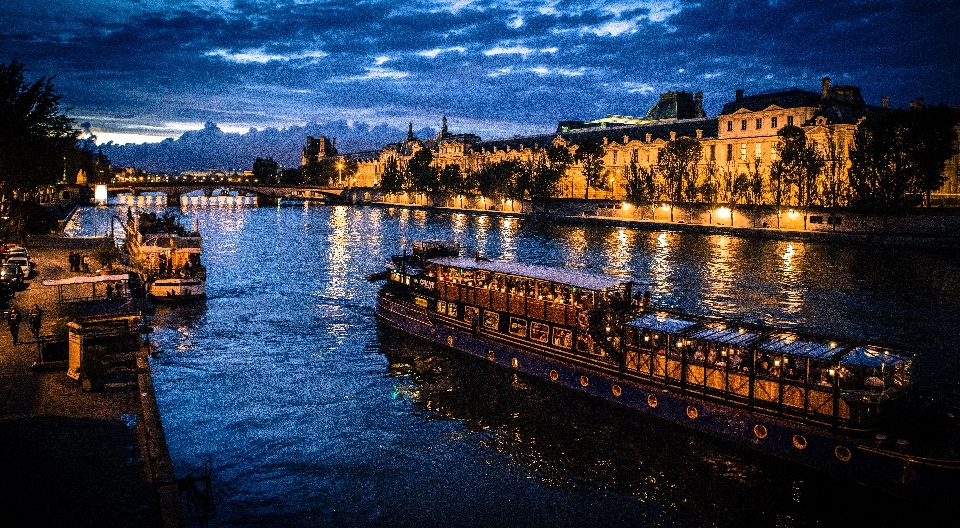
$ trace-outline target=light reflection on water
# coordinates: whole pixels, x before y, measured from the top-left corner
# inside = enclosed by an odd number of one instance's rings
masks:
[[[158,310],[160,355],[152,365],[170,451],[180,476],[209,455],[213,461],[219,525],[352,526],[381,525],[453,526],[820,525],[877,526],[928,514],[896,499],[874,500],[874,493],[596,402],[394,335],[379,335],[372,314],[376,285],[364,279],[412,240],[427,238],[457,239],[469,255],[475,248],[487,257],[629,274],[654,293],[654,302],[703,313],[803,327],[840,336],[889,339],[925,352],[936,367],[919,370],[920,382],[928,389],[958,396],[955,317],[960,304],[957,260],[921,252],[803,244],[769,241],[619,228],[543,226],[526,219],[373,208],[317,207],[307,209],[197,210],[204,239],[209,299],[200,305]]]

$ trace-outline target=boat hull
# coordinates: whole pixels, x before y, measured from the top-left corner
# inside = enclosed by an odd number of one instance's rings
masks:
[[[881,445],[874,439],[855,438],[828,430],[804,426],[769,415],[705,401],[694,396],[671,391],[620,375],[616,370],[596,368],[537,353],[509,343],[500,336],[445,324],[425,308],[401,300],[382,289],[377,298],[375,313],[379,321],[405,333],[496,364],[506,369],[528,375],[662,419],[812,467],[853,478],[859,482],[907,491],[918,489],[943,490],[960,490],[960,468],[952,461],[923,459],[898,452],[892,439]]]
[[[149,298],[155,301],[161,301],[176,302],[202,299],[206,297],[205,281],[197,279],[158,279],[148,284],[147,290],[147,294]]]

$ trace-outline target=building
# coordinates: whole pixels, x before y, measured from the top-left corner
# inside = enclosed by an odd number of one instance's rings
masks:
[[[575,145],[588,138],[604,146],[604,164],[610,186],[606,191],[590,190],[589,197],[620,200],[625,197],[626,174],[632,163],[647,169],[657,163],[659,151],[670,141],[679,137],[697,138],[703,148],[698,170],[701,178],[715,178],[721,201],[730,200],[735,179],[755,175],[768,180],[771,163],[777,160],[778,132],[785,126],[794,125],[802,128],[824,156],[826,163],[822,185],[828,185],[827,179],[844,177],[849,166],[849,151],[857,123],[887,110],[887,98],[878,105],[866,104],[857,86],[832,86],[830,78],[823,78],[819,93],[798,88],[748,95],[738,89],[731,101],[725,104],[717,117],[707,117],[703,110],[702,93],[664,92],[643,118],[611,116],[588,122],[561,121],[555,133],[499,139],[484,140],[473,134],[454,134],[449,132],[446,116],[436,137],[421,140],[414,137],[411,123],[404,141],[385,145],[380,151],[346,154],[341,157],[358,162],[358,171],[348,184],[363,187],[376,187],[385,165],[393,161],[404,164],[420,149],[431,149],[438,167],[457,163],[463,171],[476,171],[485,164],[506,160],[529,161],[539,152],[553,145],[563,145],[575,151]],[[573,165],[561,183],[561,197],[580,198],[587,194],[586,183],[579,166]],[[303,157],[337,155],[334,145],[308,138]],[[957,175],[959,154],[948,162],[944,193],[960,193]],[[911,104],[922,106],[922,99]]]

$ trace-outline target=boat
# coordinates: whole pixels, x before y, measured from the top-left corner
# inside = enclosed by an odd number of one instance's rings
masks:
[[[156,301],[185,301],[206,298],[206,270],[201,261],[202,239],[195,221],[193,230],[188,232],[174,215],[167,214],[159,216],[151,212],[142,212],[137,215],[128,213],[124,248],[130,262],[141,275],[147,297]]]
[[[327,196],[318,191],[301,190],[290,193],[278,199],[278,206],[293,206],[316,205],[326,205],[328,202]]]
[[[377,294],[375,312],[379,324],[517,372],[615,403],[646,414],[816,468],[852,477],[858,482],[899,491],[960,491],[960,413],[910,390],[916,355],[882,345],[844,341],[800,332],[656,308],[650,305],[649,294],[636,295],[631,281],[564,268],[553,268],[451,255],[453,247],[413,246],[413,251],[391,258],[388,278]]]

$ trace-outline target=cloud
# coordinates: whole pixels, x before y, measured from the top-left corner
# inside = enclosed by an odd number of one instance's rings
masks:
[[[384,68],[375,67],[373,68],[366,68],[366,73],[359,75],[344,77],[337,80],[344,81],[364,81],[384,79],[391,80],[398,80],[410,76],[409,72],[400,71]]]
[[[204,55],[210,57],[218,57],[230,62],[234,62],[240,64],[265,64],[272,61],[293,61],[307,59],[317,59],[327,57],[327,53],[320,51],[313,51],[286,55],[280,54],[268,54],[262,49],[250,49],[238,52],[234,52],[224,49],[217,49],[206,52]]]
[[[522,45],[517,45],[506,47],[499,45],[482,52],[486,56],[511,55],[521,55],[524,59],[535,53],[548,54],[558,52],[558,47],[550,47],[539,49],[530,48]]]
[[[418,55],[432,59],[435,58],[441,54],[454,52],[459,53],[464,53],[467,51],[465,47],[461,46],[452,46],[454,47],[440,48],[436,48],[422,51],[418,52]]]

